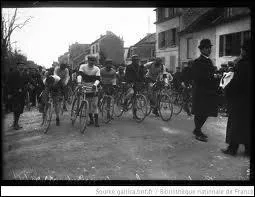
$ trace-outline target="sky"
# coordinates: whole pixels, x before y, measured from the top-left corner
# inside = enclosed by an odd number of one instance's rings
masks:
[[[132,46],[149,33],[156,33],[156,27],[154,23],[156,19],[154,8],[19,8],[18,11],[19,22],[23,21],[30,16],[34,18],[29,23],[21,29],[16,29],[11,37],[12,47],[21,51],[21,53],[27,56],[28,60],[32,60],[36,63],[47,68],[51,67],[53,61],[57,61],[58,57],[68,51],[68,46],[76,42],[83,44],[89,44],[98,39],[101,35],[105,34],[107,30],[111,31],[117,35],[123,37],[124,43],[124,47]],[[3,16],[7,13],[12,13],[15,9],[3,9]]]

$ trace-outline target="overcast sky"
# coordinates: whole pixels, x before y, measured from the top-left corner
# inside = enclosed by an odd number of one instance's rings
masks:
[[[23,29],[15,31],[12,36],[12,42],[17,41],[17,43],[12,45],[13,47],[21,50],[21,52],[27,56],[29,60],[32,60],[38,64],[46,67],[50,67],[53,61],[57,61],[58,57],[68,51],[68,45],[77,42],[84,44],[89,44],[99,38],[101,34],[105,34],[108,29],[118,36],[123,36],[124,42],[124,47],[128,47],[136,43],[148,33],[154,33],[156,28],[154,23],[156,19],[154,8],[25,8],[20,8],[18,13],[19,21],[24,21],[25,17],[32,16],[33,18],[30,23],[26,25]],[[3,13],[11,13],[15,9],[4,9]]]

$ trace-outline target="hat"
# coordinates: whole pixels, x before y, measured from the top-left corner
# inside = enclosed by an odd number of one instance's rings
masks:
[[[209,47],[213,46],[211,43],[210,39],[203,39],[200,41],[200,45],[197,47],[200,49],[205,47]]]
[[[112,63],[112,59],[109,59],[109,58],[105,60],[105,63]]]
[[[139,59],[138,55],[134,54],[136,55],[132,55],[132,60],[135,59]]]
[[[88,56],[88,60],[92,60],[96,61],[96,57],[94,56]]]

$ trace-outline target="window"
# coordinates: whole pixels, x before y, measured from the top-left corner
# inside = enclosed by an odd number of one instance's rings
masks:
[[[166,31],[162,32],[160,32],[158,36],[158,48],[162,48],[166,47]]]
[[[238,56],[240,53],[240,49],[242,44],[244,40],[248,40],[251,38],[250,35],[250,31],[242,31],[244,32],[240,32],[223,35],[220,36],[219,53],[219,57],[226,56]]]
[[[176,8],[169,8],[169,17],[174,17],[176,14]]]
[[[192,50],[194,50],[192,46],[192,38],[188,38],[187,41],[187,59],[191,59],[192,57]]]
[[[169,8],[163,8],[164,10],[164,18],[168,18],[169,16]]]
[[[96,45],[96,52],[98,52],[98,45]]]
[[[224,14],[225,18],[229,18],[229,17],[233,16],[233,8],[225,8],[225,13]]]
[[[177,40],[177,33],[176,28],[175,28],[162,32],[159,33],[158,42],[158,48],[170,47],[174,47],[178,44],[176,42]]]

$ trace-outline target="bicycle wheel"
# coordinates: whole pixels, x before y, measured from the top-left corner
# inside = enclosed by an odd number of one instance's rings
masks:
[[[135,118],[136,122],[141,122],[145,119],[147,112],[147,100],[145,96],[141,94],[136,94],[138,95],[135,95],[133,106],[133,112],[136,108],[136,116]]]
[[[178,115],[182,110],[183,106],[183,99],[181,95],[177,93],[173,93],[170,95],[170,99],[172,103],[173,109],[173,113],[174,115]]]
[[[114,115],[117,117],[123,116],[122,115],[124,111],[123,111],[124,95],[120,93],[119,93],[115,96],[114,101],[114,108],[113,106],[114,111]]]
[[[103,122],[107,124],[108,123],[112,120],[114,107],[114,100],[112,96],[109,96],[105,95],[102,100],[101,109],[101,113]],[[108,100],[110,100],[109,107],[108,104]]]
[[[159,98],[158,104],[159,108],[159,114],[162,120],[165,121],[169,121],[171,119],[173,112],[173,107],[170,97],[166,94],[161,94]]]
[[[146,116],[149,116],[152,110],[151,104],[148,96],[146,97],[147,101],[147,111]]]
[[[53,104],[49,102],[49,103],[46,104],[44,109],[43,118],[43,124],[42,122],[43,132],[46,133],[47,133],[49,129],[51,123],[53,111]]]
[[[79,97],[75,97],[72,103],[71,114],[70,113],[71,117],[71,122],[73,126],[77,118],[79,111],[79,107],[80,99]]]
[[[79,121],[80,132],[83,133],[84,133],[85,129],[87,128],[88,112],[88,108],[89,106],[88,101],[82,101],[81,107],[80,107],[79,111],[80,123]]]

